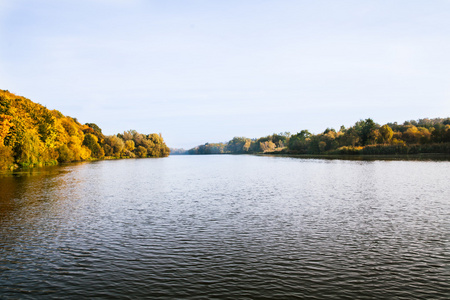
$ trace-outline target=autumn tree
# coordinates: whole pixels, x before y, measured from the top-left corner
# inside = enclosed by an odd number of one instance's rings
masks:
[[[381,127],[379,131],[383,140],[384,143],[390,143],[390,142],[392,139],[393,135],[393,131],[390,126],[386,124]]]
[[[10,129],[13,125],[12,121],[11,123],[12,118],[13,117],[8,115],[2,114],[0,114],[0,145],[3,145],[5,137],[9,134]]]
[[[133,140],[129,139],[130,140],[126,140],[125,145],[125,149],[129,151],[133,151],[135,148],[135,144]]]
[[[105,153],[101,146],[99,145],[98,141],[98,137],[92,134],[88,133],[89,134],[86,134],[83,141],[83,145],[87,147],[91,152],[91,157],[99,159],[105,157]]]
[[[251,140],[247,138],[243,137],[235,137],[227,143],[226,147],[226,151],[228,151],[231,153],[244,153],[248,152],[251,144]]]
[[[136,156],[142,158],[147,157],[147,150],[146,148],[142,146],[138,146],[135,151]]]
[[[105,138],[105,143],[110,146],[112,152],[111,155],[112,156],[120,157],[122,155],[122,151],[124,150],[125,145],[124,141],[117,136],[113,135],[114,136],[109,136]]]
[[[22,166],[32,166],[84,160],[94,158],[98,159],[104,157],[104,155],[121,157],[125,155],[131,157],[136,155],[132,152],[136,149],[132,144],[138,141],[137,145],[147,146],[146,150],[150,151],[152,156],[167,156],[171,152],[164,142],[161,135],[156,134],[144,135],[132,130],[128,131],[121,135],[106,138],[103,134],[101,128],[94,123],[88,123],[81,125],[76,118],[65,116],[59,111],[49,109],[24,97],[18,96],[5,90],[0,90],[0,169],[7,168],[15,164]],[[124,141],[128,141],[126,150]]]

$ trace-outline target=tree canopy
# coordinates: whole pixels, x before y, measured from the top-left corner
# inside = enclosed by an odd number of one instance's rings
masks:
[[[110,136],[104,136],[99,126],[93,123],[80,124],[77,119],[67,116],[56,110],[51,110],[22,96],[18,96],[6,90],[0,90],[0,169],[10,169],[16,167],[28,167],[50,165],[65,162],[80,161],[94,159],[101,159],[109,157],[121,158],[130,157],[161,157],[168,156],[170,151],[160,134],[141,134],[135,131],[131,130],[124,133]]]

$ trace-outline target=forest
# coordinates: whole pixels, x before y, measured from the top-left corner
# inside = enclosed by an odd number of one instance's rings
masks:
[[[18,168],[51,165],[68,162],[117,158],[129,158],[164,157],[169,155],[170,151],[160,134],[142,134],[132,130],[126,131],[121,134],[111,135],[104,135],[100,127],[93,123],[80,124],[77,119],[67,116],[56,110],[51,110],[22,96],[18,96],[6,90],[0,90],[0,169],[12,170]]]
[[[258,153],[308,155],[376,155],[407,154],[432,153],[441,153],[450,154],[450,118],[423,119],[406,121],[402,124],[388,123],[381,126],[370,119],[357,121],[354,125],[348,128],[342,125],[338,131],[332,128],[327,128],[323,133],[313,134],[306,130],[302,130],[294,135],[287,132],[270,135],[256,139],[241,137],[236,137],[225,143],[207,143],[188,150],[185,154],[235,154]]]
[[[142,134],[134,130],[130,130],[114,135],[104,135],[100,127],[93,123],[80,124],[77,119],[67,116],[56,110],[51,110],[22,96],[18,96],[6,90],[0,90],[0,169],[12,170],[18,168],[50,165],[78,161],[121,158],[165,157],[171,153],[160,134]],[[313,134],[306,129],[294,134],[286,132],[253,139],[242,137],[235,137],[226,143],[207,143],[185,151],[181,149],[173,149],[171,154],[253,154],[257,153],[307,155],[374,155],[439,153],[450,154],[450,117],[406,121],[402,124],[390,123],[379,125],[371,119],[360,120],[350,127],[341,126],[339,130],[328,128],[323,133]]]

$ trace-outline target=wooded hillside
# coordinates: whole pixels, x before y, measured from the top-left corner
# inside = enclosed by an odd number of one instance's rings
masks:
[[[161,157],[168,156],[170,151],[160,134],[141,134],[133,130],[110,136],[105,136],[97,125],[93,123],[80,124],[76,118],[65,116],[59,111],[49,109],[24,97],[13,94],[6,90],[0,90],[0,169],[11,169],[19,167],[28,167],[58,164],[62,162],[80,161],[94,159],[101,159],[109,157],[121,158],[130,157]]]

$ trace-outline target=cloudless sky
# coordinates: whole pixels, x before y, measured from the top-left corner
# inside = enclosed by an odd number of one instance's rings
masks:
[[[380,124],[430,117],[448,117],[450,113],[450,0],[353,0],[275,0],[271,1],[257,0],[222,1],[204,0],[167,1],[131,0],[0,0],[0,87],[78,119],[82,123],[93,122],[100,126],[105,134],[113,134],[133,129],[143,133],[161,133],[169,147],[191,147],[208,142],[225,142],[236,136],[255,138],[285,131],[296,133],[305,128],[316,134],[329,127],[352,126],[357,120],[371,117]]]

